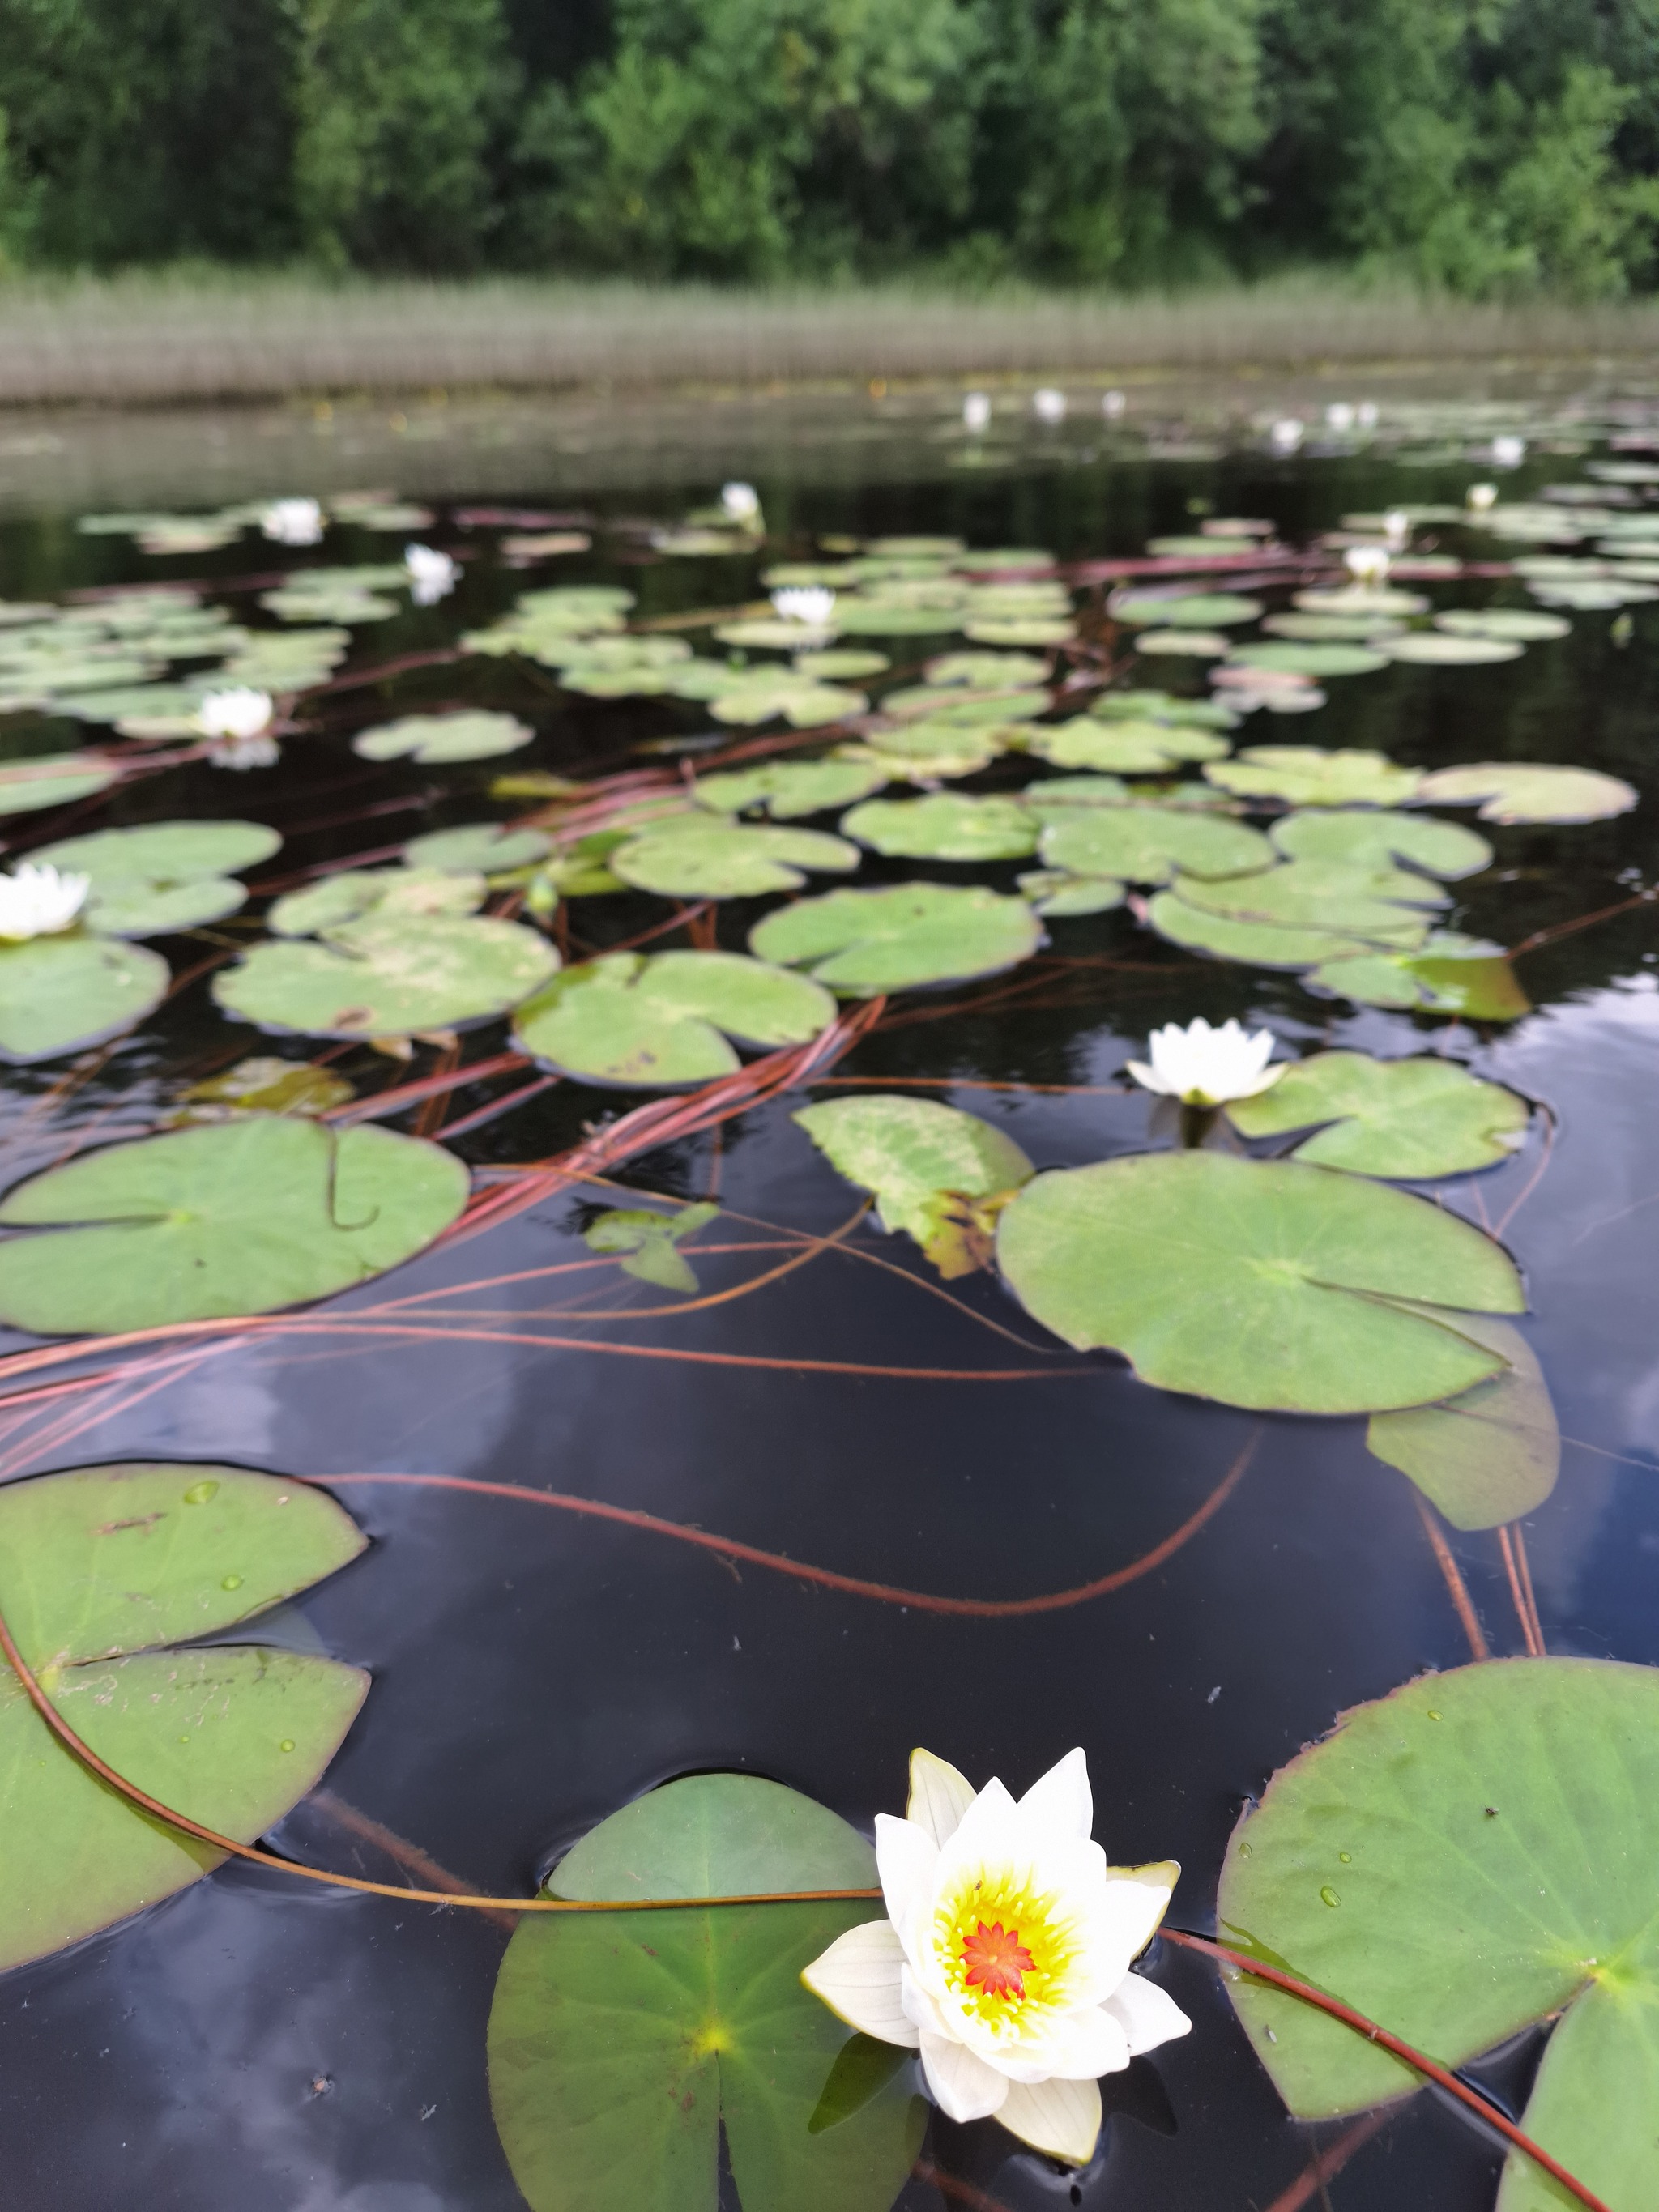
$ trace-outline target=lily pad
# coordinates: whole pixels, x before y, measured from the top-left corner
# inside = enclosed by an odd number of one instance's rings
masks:
[[[1513,660],[1521,657],[1525,647],[1515,640],[1489,635],[1453,635],[1437,630],[1413,631],[1382,641],[1382,650],[1388,659],[1401,663],[1440,665],[1476,665]]]
[[[682,1240],[719,1217],[720,1208],[711,1202],[690,1205],[673,1215],[641,1209],[613,1209],[603,1213],[583,1231],[584,1243],[596,1254],[618,1255],[622,1272],[661,1288],[691,1296],[699,1289],[698,1278],[678,1246]]]
[[[1520,2122],[1527,2132],[1618,2212],[1635,2212],[1659,2195],[1659,2046],[1651,2027],[1659,1996],[1654,1936],[1659,1888],[1648,1839],[1659,1789],[1659,1670],[1591,1659],[1540,1658],[1486,1662],[1422,1678],[1345,1716],[1335,1732],[1284,1767],[1234,1834],[1223,1875],[1218,1914],[1224,1939],[1326,1989],[1446,2065],[1457,2067],[1559,2013]],[[1243,1978],[1227,1985],[1257,2053],[1293,2112],[1309,2119],[1358,2110],[1416,2089],[1418,2078],[1384,2051],[1299,2001]],[[1565,2197],[1519,2153],[1512,2153],[1499,2197],[1502,2212],[1558,2212]]]
[[[1340,642],[1363,641],[1398,633],[1404,626],[1397,618],[1382,616],[1317,614],[1297,611],[1268,616],[1261,627],[1272,635],[1304,642]]]
[[[46,809],[94,795],[117,781],[119,771],[113,763],[101,755],[83,752],[38,756],[0,763],[0,816]]]
[[[1293,605],[1303,611],[1357,617],[1404,617],[1427,612],[1431,603],[1422,595],[1396,589],[1346,586],[1333,589],[1313,587],[1295,593]]]
[[[838,758],[765,763],[749,769],[719,772],[698,779],[695,790],[698,804],[715,812],[734,816],[753,809],[766,811],[775,820],[787,820],[852,804],[880,788],[889,780],[887,770],[872,757],[855,760]]]
[[[1516,1313],[1525,1299],[1513,1267],[1497,1243],[1430,1202],[1360,1178],[1297,1163],[1261,1163],[1198,1150],[1124,1158],[1037,1176],[1001,1213],[998,1260],[1014,1292],[1035,1318],[1079,1350],[1104,1347],[1127,1355],[1143,1381],[1248,1407],[1339,1414],[1433,1402],[1467,1389],[1498,1370],[1503,1362],[1459,1330],[1455,1309]]]
[[[1397,805],[1418,796],[1423,780],[1418,771],[1401,767],[1376,752],[1360,750],[1328,750],[1313,746],[1266,745],[1246,748],[1236,759],[1206,765],[1203,775],[1218,787],[1241,796],[1277,799],[1297,806]]]
[[[1552,1493],[1559,1476],[1561,1440],[1553,1404],[1540,1364],[1528,1341],[1512,1325],[1484,1315],[1464,1319],[1464,1331],[1506,1360],[1505,1370],[1441,1405],[1372,1415],[1367,1431],[1367,1448],[1376,1457],[1405,1472],[1453,1527],[1468,1531],[1497,1527],[1532,1512]]]
[[[95,1044],[129,1030],[162,1001],[170,983],[167,962],[146,948],[76,933],[0,945],[0,1058],[15,1064],[38,1061]]]
[[[1438,613],[1434,618],[1435,629],[1455,635],[1527,642],[1554,641],[1570,635],[1571,625],[1561,617],[1531,609],[1496,608],[1481,610],[1457,609]]]
[[[731,725],[751,726],[781,717],[799,729],[823,726],[862,714],[869,704],[864,693],[805,678],[793,671],[775,669],[747,673],[726,672],[724,684],[708,693],[709,711],[715,720]]]
[[[369,1685],[367,1674],[329,1659],[248,1644],[184,1650],[165,1648],[240,1625],[337,1571],[363,1551],[365,1539],[333,1500],[309,1486],[234,1467],[131,1462],[71,1469],[7,1486],[0,1494],[0,1604],[23,1656],[74,1732],[137,1786],[216,1832],[252,1843],[315,1786],[351,1724]],[[7,1879],[0,1895],[0,1971],[52,1953],[122,1920],[202,1878],[225,1856],[136,1811],[57,1742],[9,1669],[0,1685],[0,1811],[7,1838]]]
[[[1159,891],[1148,904],[1147,921],[1158,934],[1183,948],[1238,963],[1291,971],[1338,963],[1374,950],[1368,943],[1347,934],[1309,925],[1283,926],[1212,913],[1194,906],[1171,890]]]
[[[398,915],[421,919],[471,915],[483,902],[489,888],[482,873],[452,872],[441,866],[406,867],[343,871],[323,877],[277,899],[268,912],[267,925],[274,935],[286,938],[322,934],[373,915],[384,920]]]
[[[1297,1159],[1376,1178],[1417,1180],[1474,1171],[1509,1158],[1522,1140],[1530,1114],[1527,1102],[1501,1086],[1476,1078],[1454,1060],[1425,1056],[1383,1061],[1353,1051],[1329,1051],[1291,1065],[1268,1091],[1231,1103],[1228,1115],[1243,1135],[1255,1139],[1313,1128],[1316,1133],[1294,1149]]]
[[[798,674],[832,684],[854,683],[884,673],[891,665],[887,656],[873,651],[848,648],[834,647],[796,653],[793,665]]]
[[[1188,905],[1242,921],[1267,923],[1278,927],[1326,929],[1371,942],[1415,947],[1426,933],[1429,916],[1417,909],[1445,902],[1445,893],[1424,876],[1386,867],[1364,869],[1334,860],[1292,860],[1257,874],[1206,883],[1183,873],[1173,888]]]
[[[1136,651],[1144,655],[1161,655],[1206,659],[1221,659],[1232,650],[1233,641],[1223,632],[1172,629],[1139,631],[1133,640]]]
[[[1041,853],[1045,865],[1080,875],[1107,877],[1146,884],[1168,884],[1180,870],[1193,877],[1224,877],[1273,868],[1275,855],[1266,836],[1245,824],[1206,812],[1150,806],[1072,806],[1050,816],[1042,833]]]
[[[843,872],[856,869],[861,858],[856,847],[824,832],[739,824],[700,813],[671,817],[618,848],[608,859],[611,871],[634,887],[669,896],[716,898],[752,896],[801,887],[806,870]]]
[[[1048,657],[1011,651],[960,651],[936,657],[927,664],[923,674],[928,686],[1002,692],[1043,684],[1048,679],[1049,664]]]
[[[852,810],[840,823],[847,836],[889,857],[930,858],[950,861],[975,861],[1024,858],[1036,850],[1039,825],[1015,798],[1001,795],[980,796],[941,793],[907,800],[871,799]]]
[[[958,632],[963,621],[963,600],[957,599],[945,606],[919,606],[871,598],[845,596],[838,599],[836,612],[836,630],[843,635],[945,637]]]
[[[559,965],[557,954],[538,933],[517,923],[462,915],[422,915],[378,910],[330,929],[324,943],[276,942],[254,945],[236,967],[215,975],[212,995],[225,1012],[269,1030],[319,1036],[386,1037],[459,1027],[504,1014],[538,990]]]
[[[978,1117],[933,1101],[873,1094],[814,1104],[793,1115],[845,1178],[876,1195],[878,1217],[884,1231],[908,1234],[948,1279],[986,1264],[995,1212],[981,1201],[1004,1199],[1034,1174],[1033,1164],[1013,1140]]]
[[[996,690],[925,684],[890,691],[882,698],[881,711],[885,716],[924,720],[945,726],[1010,724],[1032,720],[1048,711],[1051,703],[1048,690],[1041,689]]]
[[[980,615],[962,623],[963,634],[972,641],[991,647],[1024,648],[1052,647],[1069,642],[1076,635],[1074,622],[1069,617],[992,617]]]
[[[1133,803],[1129,786],[1115,775],[1084,775],[1053,777],[1025,787],[1017,794],[1024,808],[1042,821],[1070,819],[1072,809],[1080,806],[1121,805]]]
[[[1173,628],[1205,630],[1254,622],[1265,611],[1261,601],[1237,594],[1220,593],[1165,594],[1131,590],[1110,595],[1106,611],[1115,620],[1135,625],[1166,625]]]
[[[878,2058],[871,2094],[850,2111],[827,2092],[850,2046],[866,2047],[800,1984],[800,1971],[838,1936],[878,1915],[870,1903],[828,1903],[526,1917],[509,1944],[495,1988],[488,2044],[492,2110],[514,2176],[532,2212],[715,2212],[722,2138],[742,2212],[888,2212],[919,2149],[927,2112],[902,2069]],[[873,1886],[874,1855],[867,1843],[833,1814],[776,1784],[746,1775],[691,1776],[651,1792],[600,1825],[557,1868],[549,1887],[578,1898],[671,1898]]]
[[[361,757],[378,763],[407,757],[422,765],[447,764],[496,757],[515,750],[532,742],[535,732],[509,714],[477,710],[459,710],[448,713],[410,715],[360,732],[352,740],[353,750]]]
[[[1233,647],[1233,665],[1272,672],[1294,673],[1322,678],[1372,672],[1387,665],[1391,643],[1374,651],[1363,645],[1340,641],[1270,641]]]
[[[422,1249],[458,1216],[468,1193],[467,1170],[440,1146],[368,1126],[336,1132],[302,1118],[263,1115],[105,1147],[18,1185],[0,1203],[0,1227],[23,1231],[0,1241],[0,1318],[39,1334],[108,1334],[202,1319],[262,1313],[319,1299],[386,1272]]]
[[[550,853],[552,841],[541,831],[531,829],[516,829],[493,823],[480,823],[428,833],[410,841],[404,848],[404,858],[411,868],[488,876],[511,872],[533,865]]]
[[[1150,721],[1175,726],[1225,731],[1235,726],[1237,718],[1222,704],[1212,701],[1178,697],[1158,690],[1139,689],[1101,693],[1092,702],[1089,712],[1097,718],[1109,720]]]
[[[1121,720],[1103,721],[1092,714],[1058,725],[1035,728],[1028,734],[1030,749],[1057,768],[1123,774],[1156,774],[1170,772],[1189,762],[1211,762],[1223,757],[1230,749],[1227,739],[1211,731],[1182,725]]]
[[[728,1038],[767,1049],[809,1041],[835,1018],[835,1002],[830,993],[811,980],[758,959],[715,951],[673,951],[648,957],[630,952],[614,953],[565,971],[517,1012],[514,1034],[519,1048],[548,1066],[587,1082],[611,1086],[667,1088],[706,1082],[735,1072],[741,1063]]]
[[[1419,794],[1426,804],[1460,805],[1480,801],[1479,818],[1498,823],[1579,823],[1609,818],[1631,810],[1638,804],[1638,792],[1623,780],[1588,769],[1518,762],[1477,763],[1432,772],[1422,780]]]
[[[1304,980],[1308,987],[1364,1004],[1453,1015],[1476,1021],[1510,1021],[1532,1010],[1502,948],[1454,933],[1436,931],[1416,951],[1392,954],[1364,948],[1324,957]]]
[[[1079,918],[1115,909],[1125,902],[1127,886],[1109,878],[1075,876],[1059,869],[1038,869],[1018,875],[1016,887],[1036,913],[1045,917]]]
[[[1358,866],[1376,866],[1404,861],[1443,880],[1456,880],[1482,871],[1492,862],[1492,849],[1486,840],[1462,825],[1441,822],[1428,816],[1382,810],[1320,811],[1292,814],[1275,823],[1268,833],[1275,848],[1288,858],[1342,861]]]
[[[963,981],[1001,971],[1035,954],[1044,939],[1040,923],[1024,902],[983,889],[914,883],[870,890],[841,890],[781,908],[760,922],[750,934],[750,948],[757,957],[790,966],[808,966],[814,978],[842,995],[867,998],[895,991]]]
[[[246,902],[247,890],[233,874],[272,856],[283,843],[278,831],[249,822],[186,820],[105,830],[49,844],[33,856],[36,860],[91,878],[82,919],[87,928],[99,934],[135,938],[192,927],[231,915]]]

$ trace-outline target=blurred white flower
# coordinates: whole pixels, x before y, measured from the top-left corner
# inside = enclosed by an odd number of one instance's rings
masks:
[[[416,606],[425,607],[435,605],[453,590],[460,574],[459,565],[447,554],[423,544],[410,544],[404,549],[404,566],[410,580],[411,599]]]
[[[921,1749],[913,1754],[907,1818],[877,1815],[877,1861],[889,1918],[851,1929],[801,1973],[803,1984],[858,2031],[919,2052],[929,2095],[958,2123],[994,2115],[1023,2142],[1079,2166],[1093,2157],[1103,2118],[1097,2077],[1126,2068],[1133,2056],[1189,2031],[1191,2023],[1163,1990],[1128,1971],[1160,1923],[1179,1869],[1173,1863],[1115,1870],[1091,1837],[1092,1804],[1084,1752],[1074,1749],[1016,1802],[998,1779],[976,1794],[957,1770]]]
[[[1305,426],[1300,419],[1292,417],[1279,418],[1273,423],[1268,433],[1269,444],[1274,453],[1288,456],[1298,450],[1305,434]]]
[[[1127,395],[1120,389],[1109,389],[1102,394],[1101,407],[1103,415],[1112,420],[1119,419],[1126,413],[1127,403]]]
[[[823,628],[831,621],[836,603],[836,592],[823,586],[781,588],[770,593],[771,605],[781,618],[814,628]]]
[[[1513,468],[1521,465],[1525,458],[1527,448],[1526,440],[1516,434],[1503,434],[1492,438],[1490,453],[1493,462],[1499,468]]]
[[[1398,552],[1405,550],[1408,544],[1412,526],[1409,512],[1401,508],[1393,508],[1384,514],[1382,519],[1385,541],[1391,552]]]
[[[1355,583],[1362,587],[1379,586],[1387,579],[1391,565],[1390,552],[1386,545],[1376,544],[1361,544],[1348,547],[1344,553],[1345,564]]]
[[[1042,387],[1032,392],[1031,407],[1040,421],[1048,424],[1057,424],[1065,419],[1067,408],[1066,398],[1063,392],[1051,387]]]
[[[264,731],[273,719],[274,703],[269,693],[247,686],[235,686],[208,691],[202,698],[194,719],[198,728],[208,738],[245,739]]]
[[[1466,494],[1466,505],[1474,513],[1486,513],[1497,503],[1498,493],[1496,485],[1485,482],[1470,484]]]
[[[760,501],[755,488],[747,483],[734,480],[723,485],[719,500],[722,511],[727,520],[746,524],[755,522],[760,516]]]
[[[1152,1032],[1149,1039],[1151,1066],[1131,1060],[1128,1071],[1143,1087],[1193,1106],[1214,1107],[1262,1092],[1277,1081],[1289,1062],[1268,1067],[1275,1041],[1270,1030],[1247,1033],[1235,1019],[1214,1029],[1200,1017],[1185,1029],[1172,1024]]]
[[[260,520],[264,536],[272,542],[292,547],[310,546],[320,542],[324,533],[324,517],[319,501],[309,497],[288,497],[275,501],[265,508]]]
[[[16,941],[60,933],[70,927],[84,903],[90,886],[90,877],[82,873],[61,873],[54,866],[25,861],[11,874],[0,873],[0,939]]]
[[[962,406],[962,420],[966,429],[975,435],[988,429],[992,418],[992,403],[988,394],[975,390],[964,395]]]
[[[1328,405],[1325,410],[1325,421],[1328,428],[1339,434],[1347,433],[1354,428],[1357,411],[1350,403],[1338,402]]]

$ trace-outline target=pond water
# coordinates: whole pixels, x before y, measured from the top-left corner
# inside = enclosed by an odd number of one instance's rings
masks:
[[[258,604],[286,572],[401,562],[406,538],[452,553],[457,588],[425,608],[400,588],[283,702],[279,763],[229,773],[187,731],[139,736],[28,702],[0,719],[0,765],[85,750],[120,756],[121,778],[4,824],[8,865],[64,838],[154,822],[252,820],[281,832],[281,854],[242,869],[253,896],[237,912],[144,939],[167,958],[177,988],[107,1043],[18,1059],[4,1091],[6,1184],[174,1124],[188,1092],[245,1058],[321,1063],[353,1090],[333,1127],[374,1126],[443,1145],[497,1199],[477,1232],[303,1310],[306,1329],[216,1330],[105,1346],[9,1328],[0,1348],[0,1476],[118,1462],[219,1462],[324,1483],[368,1534],[368,1549],[261,1622],[257,1641],[365,1668],[372,1679],[321,1785],[264,1836],[272,1850],[342,1874],[526,1897],[567,1847],[641,1794],[679,1776],[737,1771],[787,1784],[868,1833],[919,1744],[1018,1794],[1075,1744],[1086,1750],[1096,1831],[1115,1864],[1178,1859],[1175,1929],[1213,1934],[1218,1883],[1239,1814],[1338,1715],[1433,1671],[1529,1652],[1659,1667],[1654,1255],[1659,945],[1644,887],[1656,883],[1659,597],[1630,523],[1652,494],[1659,406],[1638,394],[1386,408],[1376,426],[1325,426],[1276,453],[1264,422],[1139,395],[1121,421],[1074,393],[1065,422],[1001,399],[990,434],[967,438],[952,397],[680,415],[648,467],[516,410],[507,452],[469,429],[342,453],[305,426],[269,437],[224,417],[201,451],[158,428],[163,459],[111,477],[109,422],[38,434],[60,441],[39,466],[22,425],[0,523],[0,599],[94,611],[114,586],[185,580],[260,637],[282,625]],[[1346,590],[1344,516],[1412,516],[1388,585],[1433,610],[1553,607],[1566,633],[1479,663],[1394,662],[1325,678],[1310,711],[1235,688],[1234,747],[1363,749],[1433,772],[1468,763],[1547,763],[1624,779],[1641,803],[1594,820],[1480,822],[1491,863],[1449,884],[1435,925],[1506,948],[1529,1012],[1475,1020],[1310,988],[1294,968],[1220,959],[1172,941],[1147,919],[1155,878],[1116,904],[1045,921],[1031,956],[892,992],[871,1027],[784,1089],[643,1148],[602,1153],[615,1119],[659,1094],[556,1079],[533,1054],[353,1121],[374,1093],[501,1060],[513,1048],[505,1018],[431,1021],[401,1057],[364,1040],[234,1018],[212,994],[266,934],[269,902],[349,865],[392,867],[426,831],[530,817],[557,834],[562,779],[799,760],[831,750],[866,724],[714,720],[707,697],[586,696],[521,652],[459,652],[526,592],[597,583],[635,595],[626,622],[714,662],[728,650],[687,612],[768,620],[761,573],[785,562],[842,570],[901,534],[1035,551],[1068,565],[1058,650],[937,629],[842,636],[891,666],[859,681],[878,700],[947,650],[1030,650],[1081,715],[1101,684],[1206,699],[1213,659],[1136,650],[1115,562],[1274,613],[1294,592]],[[1513,1256],[1529,1309],[1512,1317],[1540,1364],[1563,1439],[1550,1493],[1505,1526],[1458,1528],[1368,1449],[1364,1413],[1325,1416],[1153,1387],[1111,1349],[1076,1352],[993,1268],[945,1278],[791,1118],[810,1101],[926,1097],[1005,1132],[1042,1172],[1180,1146],[1224,1158],[1289,1151],[1223,1123],[1185,1127],[1125,1073],[1150,1030],[1203,1017],[1267,1027],[1279,1057],[1440,1055],[1528,1103],[1516,1149],[1478,1170],[1399,1183],[1491,1234]],[[511,1923],[232,1864],[0,1978],[7,2200],[27,2212],[88,2212],[115,2202],[181,2212],[507,2212],[521,2197],[491,2114],[485,2031]],[[994,2122],[937,2115],[898,2203],[1032,2212],[1052,2205],[1485,2212],[1504,2146],[1438,2089],[1371,2119],[1289,2118],[1211,1960],[1159,1940],[1144,1966],[1194,2024],[1104,2083],[1106,2124],[1095,2158],[1076,2172],[1024,2148]],[[574,891],[542,915],[570,965],[609,947],[740,952],[768,914],[848,879],[817,874],[796,895]],[[348,501],[319,547],[223,540],[146,552],[134,527],[87,533],[76,517],[121,494],[198,518],[232,497],[327,495],[363,469],[428,515],[374,528]],[[404,716],[488,708],[534,732],[509,755],[427,763],[355,752],[351,740]],[[610,1209],[713,1202],[684,1246],[696,1289],[642,1279],[585,1236]],[[536,2204],[738,2202],[730,2160],[688,2195],[669,2185],[642,2122],[635,2171]],[[855,883],[984,884],[1007,900],[1037,860],[863,855]],[[1187,1334],[1209,1356],[1242,1346],[1253,1317],[1187,1264]],[[1467,2069],[1512,2118],[1524,2107],[1544,2044],[1540,2027]],[[1147,555],[1148,542],[1241,517],[1273,526],[1259,556]],[[1059,773],[1006,748],[942,789],[1011,793]],[[690,524],[726,550],[679,552],[671,533],[752,478],[762,518]],[[1483,477],[1523,514],[1515,536],[1462,516]],[[597,1141],[592,1180],[516,1171]],[[951,554],[892,555],[900,582],[948,570]],[[491,908],[526,927],[526,880],[496,885]],[[1372,635],[1427,632],[1421,616],[1377,617]],[[1528,440],[1513,465],[1494,467],[1495,432]],[[0,1577],[10,1611],[28,1564],[15,1553]],[[747,666],[787,667],[775,648],[740,645]],[[785,2192],[793,2204],[836,2204],[819,2184]]]

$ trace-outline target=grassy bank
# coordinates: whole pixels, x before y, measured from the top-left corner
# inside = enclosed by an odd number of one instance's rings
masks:
[[[1360,364],[1624,360],[1659,353],[1659,300],[1588,307],[1563,302],[1482,305],[1306,281],[1158,297],[1030,291],[964,298],[898,286],[793,292],[496,280],[437,283],[356,281],[339,288],[313,278],[190,274],[13,280],[0,288],[0,405],[263,399],[302,393],[731,384],[948,376],[1132,375],[1156,371],[1297,370]]]

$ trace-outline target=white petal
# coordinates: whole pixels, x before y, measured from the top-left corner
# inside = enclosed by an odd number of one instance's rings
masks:
[[[1052,2081],[1034,2084],[1013,2083],[996,2118],[1019,2139],[1042,2152],[1078,2166],[1086,2165],[1093,2155],[1103,2121],[1099,2087],[1094,2081]]]
[[[1091,1833],[1093,1822],[1092,1802],[1085,1751],[1076,1747],[1046,1773],[1020,1798],[1018,1808],[1023,1817],[1036,1820],[1056,1833],[1087,1841]]]
[[[914,1910],[929,1902],[939,1856],[938,1846],[927,1830],[908,1820],[878,1814],[875,1822],[878,1870],[890,1918],[901,1933],[905,1932]]]
[[[916,2049],[920,2041],[917,2031],[904,2012],[900,1986],[904,1957],[896,1932],[889,1921],[880,1920],[851,1929],[802,1972],[801,1982],[851,2027],[884,2042]]]
[[[911,1755],[907,1820],[932,1836],[936,1844],[942,1846],[955,1832],[975,1796],[972,1786],[953,1765],[920,1747]]]
[[[926,1989],[907,1960],[901,1972],[901,2004],[907,2020],[924,2034],[933,2034],[954,2039],[954,2029],[943,2008],[931,1992]]]
[[[1162,1988],[1149,1980],[1132,1973],[1127,1976],[1103,2009],[1115,2019],[1127,2038],[1131,2055],[1138,2055],[1190,2032],[1191,2021]]]
[[[922,2064],[930,2095],[951,2119],[965,2123],[1000,2111],[1011,2087],[1006,2078],[957,2042],[924,2033],[920,2040]]]
[[[994,1842],[1006,1840],[1016,1803],[1001,1781],[994,1777],[975,1797],[946,1847],[953,1862],[963,1856],[975,1856],[992,1847]]]
[[[1162,1921],[1181,1870],[1179,1863],[1170,1860],[1133,1868],[1108,1867],[1107,1902],[1115,1923],[1132,1947],[1128,1955],[1133,1959],[1144,1949]]]
[[[1029,2082],[1050,2078],[1066,2080],[1093,2080],[1106,2073],[1120,2071],[1127,2066],[1133,2054],[1125,2025],[1108,2007],[1096,2006],[1058,2019],[1050,2033],[1008,2053],[1007,2068],[1012,2079]]]
[[[1142,1086],[1156,1093],[1167,1094],[1169,1086],[1160,1075],[1152,1067],[1143,1063],[1132,1060],[1127,1065],[1128,1072]]]

